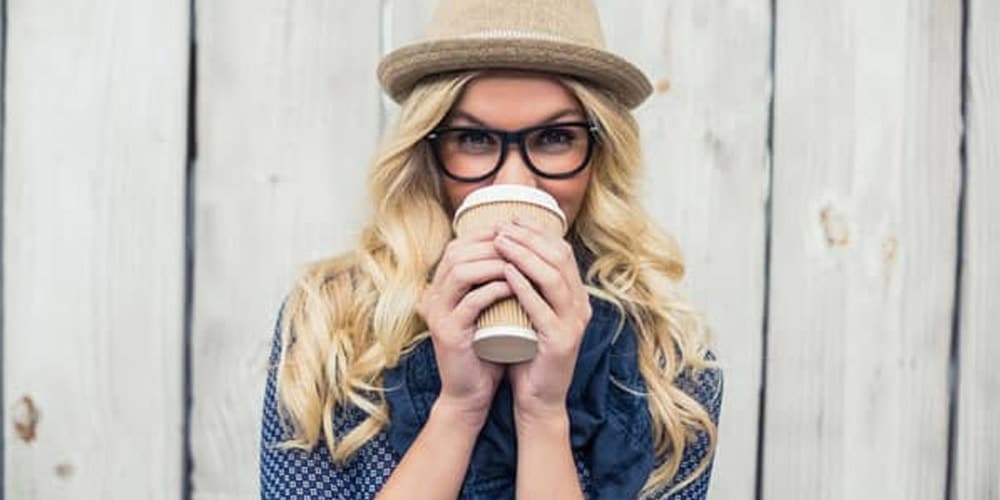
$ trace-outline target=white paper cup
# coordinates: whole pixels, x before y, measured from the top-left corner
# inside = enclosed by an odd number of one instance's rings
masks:
[[[563,236],[568,229],[565,217],[554,198],[546,192],[526,186],[505,184],[484,187],[469,194],[455,213],[453,227],[456,234],[461,236],[479,228],[490,227],[497,223],[511,221],[515,215],[525,215],[534,218],[551,234]],[[503,363],[515,363],[532,359],[537,352],[537,334],[527,314],[514,296],[499,301],[483,310],[477,321],[477,330],[474,335],[473,346],[477,355],[486,360]]]

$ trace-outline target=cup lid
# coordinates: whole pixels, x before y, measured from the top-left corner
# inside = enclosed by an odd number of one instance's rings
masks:
[[[557,215],[561,219],[564,232],[567,226],[565,215],[554,198],[545,191],[528,186],[512,184],[500,184],[487,186],[476,190],[467,195],[455,213],[453,221],[458,221],[463,212],[476,206],[488,203],[503,201],[518,201],[538,205],[549,210]]]

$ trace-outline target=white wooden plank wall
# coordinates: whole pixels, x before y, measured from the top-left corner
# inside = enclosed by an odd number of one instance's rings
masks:
[[[967,170],[963,266],[961,296],[959,398],[953,491],[955,499],[1000,499],[1000,373],[997,369],[997,360],[1000,355],[1000,338],[996,331],[1000,301],[1000,231],[998,190],[1000,183],[1000,53],[1000,3],[992,0],[971,0],[969,4],[967,43],[966,124],[967,128],[966,165]]]
[[[426,27],[430,20],[436,0],[381,0],[382,8],[382,27],[381,52],[384,54],[400,46],[418,41],[423,35]],[[399,107],[393,100],[383,93],[383,125],[382,133],[386,133],[391,126]]]
[[[711,486],[713,498],[750,499],[754,494],[761,361],[767,173],[767,152],[770,4],[763,0],[715,1],[691,0],[665,2],[656,0],[628,3],[606,0],[598,2],[608,46],[639,64],[656,83],[657,91],[637,112],[642,134],[645,173],[642,182],[646,206],[662,227],[677,238],[689,267],[685,281],[693,306],[704,311],[716,334],[717,351],[725,370],[725,388],[720,430],[720,448]]]
[[[7,19],[3,178],[3,273],[4,499],[116,498],[175,499],[182,495],[183,402],[184,198],[189,13],[186,2],[130,1],[86,3],[13,0],[5,2]]]
[[[957,1],[905,0],[815,0],[778,3],[776,17],[773,219],[763,481],[762,498],[840,499],[845,498],[940,499],[944,496],[947,462],[949,393],[947,382],[953,296],[960,166],[961,3]]]
[[[380,95],[373,76],[379,55],[379,7],[377,2],[218,0],[197,3],[198,65],[198,161],[195,169],[196,195],[195,301],[192,338],[193,400],[191,420],[193,463],[193,499],[251,498],[257,493],[259,431],[263,383],[273,327],[281,301],[307,261],[346,250],[355,239],[364,205],[365,178],[377,135]]]
[[[350,248],[367,214],[365,179],[379,138],[399,108],[378,89],[374,70],[381,54],[421,37],[436,0],[315,0],[109,1],[93,5],[7,0],[6,11],[2,191],[3,498],[174,498],[225,499],[257,498],[260,405],[277,307],[306,263]],[[657,93],[636,112],[643,131],[645,206],[682,245],[688,266],[687,292],[712,323],[727,378],[720,446],[712,480],[711,499],[1000,499],[1000,408],[996,399],[1000,378],[989,368],[1000,347],[992,331],[1000,294],[1000,241],[996,225],[1000,124],[1000,5],[990,0],[777,0],[596,0],[610,48],[637,62],[657,83]],[[949,465],[949,363],[956,282],[960,282],[958,403]],[[967,35],[965,196],[962,200],[963,38]],[[192,301],[189,380],[184,374],[184,301]],[[196,92],[187,93],[189,29],[196,40]],[[197,156],[186,193],[187,132],[194,134]],[[193,295],[185,296],[185,257],[193,258]],[[192,470],[185,472],[185,412]],[[185,202],[190,199],[194,225],[184,226]],[[196,129],[186,130],[191,97]],[[969,6],[968,32],[963,34],[963,2]],[[182,401],[186,382],[193,400],[190,409]],[[959,209],[966,219],[960,247]]]

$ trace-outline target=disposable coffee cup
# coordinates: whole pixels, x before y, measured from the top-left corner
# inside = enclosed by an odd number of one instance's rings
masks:
[[[545,232],[562,237],[568,229],[565,216],[552,196],[542,190],[520,185],[492,185],[477,190],[467,195],[460,207],[456,210],[452,227],[459,237],[483,228],[491,227],[498,223],[512,221],[515,215],[528,216],[539,222]],[[500,363],[516,363],[532,359],[537,354],[537,333],[528,316],[515,296],[501,300],[486,308],[477,319],[477,327],[473,339],[473,347],[479,358]]]

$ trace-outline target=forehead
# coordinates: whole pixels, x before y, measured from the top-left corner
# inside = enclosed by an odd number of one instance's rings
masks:
[[[459,112],[473,116],[482,122],[501,127],[538,123],[556,112],[568,109],[578,111],[579,116],[583,116],[582,107],[571,91],[552,75],[541,73],[507,70],[492,70],[470,81],[448,115],[453,115]]]

